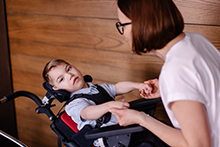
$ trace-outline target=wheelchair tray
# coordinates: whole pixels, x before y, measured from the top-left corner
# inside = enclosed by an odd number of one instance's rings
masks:
[[[127,134],[131,133],[144,131],[145,129],[144,127],[137,125],[132,125],[124,127],[123,127],[119,125],[111,125],[113,126],[108,126],[101,128],[96,128],[86,133],[85,136],[86,139],[95,139],[103,137],[117,136],[118,135]]]

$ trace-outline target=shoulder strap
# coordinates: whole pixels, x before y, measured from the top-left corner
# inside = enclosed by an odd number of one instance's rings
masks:
[[[67,105],[69,103],[75,99],[80,98],[87,98],[88,100],[92,100],[96,105],[104,103],[110,101],[114,100],[108,93],[104,88],[98,85],[96,85],[99,92],[98,94],[76,94],[74,95],[68,100],[67,101],[64,105],[63,107]],[[111,118],[111,112],[110,114],[109,112],[105,114],[100,118],[96,120],[96,126],[94,127],[98,128],[103,124],[109,122]]]
[[[66,101],[65,105],[66,105],[75,99],[80,98],[87,98],[89,100],[93,100],[91,101],[95,102],[96,105],[104,103],[110,101],[114,100],[108,93],[104,88],[98,85],[96,85],[99,92],[98,94],[75,94],[72,96],[71,97],[71,98]]]

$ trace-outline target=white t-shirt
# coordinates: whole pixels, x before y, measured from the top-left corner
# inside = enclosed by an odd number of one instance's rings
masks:
[[[173,112],[170,110],[169,105],[172,102],[180,100],[188,100],[197,101],[201,103],[206,107],[209,120],[212,132],[212,136],[214,144],[214,147],[220,147],[220,105],[220,53],[206,38],[199,34],[193,33],[185,33],[186,35],[184,39],[174,45],[169,51],[166,56],[166,59],[161,71],[159,78],[159,83],[161,95],[164,106],[171,121],[174,127],[180,128],[179,124],[174,116]]]

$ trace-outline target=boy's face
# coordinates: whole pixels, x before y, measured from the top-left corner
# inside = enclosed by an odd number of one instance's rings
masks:
[[[73,92],[83,88],[86,85],[84,81],[83,76],[80,71],[76,68],[74,66],[62,63],[61,64],[54,67],[50,70],[48,74],[51,80],[53,87],[54,90],[62,89],[67,91],[69,92]]]

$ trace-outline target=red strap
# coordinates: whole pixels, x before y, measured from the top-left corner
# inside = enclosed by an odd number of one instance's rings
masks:
[[[61,116],[61,120],[75,132],[77,133],[79,130],[77,129],[77,125],[65,111]]]

